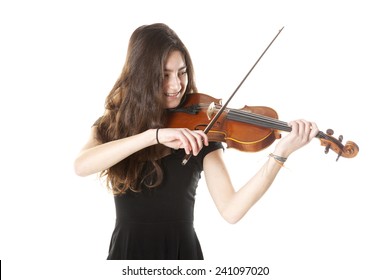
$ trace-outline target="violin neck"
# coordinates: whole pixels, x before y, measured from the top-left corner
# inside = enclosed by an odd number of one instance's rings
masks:
[[[256,114],[242,110],[230,109],[228,113],[226,118],[232,120],[250,124],[257,126],[278,130],[287,132],[291,132],[291,128],[287,122],[281,121],[277,119],[266,116]],[[314,137],[321,139],[325,139],[329,140],[329,136],[320,130],[319,133]]]
[[[242,110],[230,109],[227,115],[227,119],[241,122],[251,124],[257,126],[278,130],[287,132],[291,132],[291,128],[287,122],[281,121],[277,119],[244,111]],[[321,139],[327,139],[330,137],[321,131],[319,133],[314,137]]]
[[[230,109],[226,117],[228,119],[245,123],[251,124],[257,126],[289,132],[291,131],[291,127],[289,126],[287,122],[281,121],[277,119],[266,116],[260,115],[245,111],[242,110]]]

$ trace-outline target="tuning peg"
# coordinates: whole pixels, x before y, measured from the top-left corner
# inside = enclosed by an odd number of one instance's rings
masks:
[[[331,129],[327,129],[326,132],[327,135],[332,136],[334,133],[335,132]]]
[[[341,143],[343,140],[343,135],[340,135],[338,139]]]
[[[327,135],[332,136],[334,133],[335,132],[331,129],[327,129],[326,132]],[[330,149],[330,146],[332,145],[328,144],[325,148],[325,154],[329,154],[328,153]]]
[[[336,159],[336,163],[340,157],[342,153],[341,151],[340,151]]]

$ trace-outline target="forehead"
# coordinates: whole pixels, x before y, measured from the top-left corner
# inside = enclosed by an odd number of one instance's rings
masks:
[[[164,66],[164,70],[167,71],[174,71],[181,68],[185,68],[186,66],[183,54],[179,51],[176,50],[169,53],[165,64]]]

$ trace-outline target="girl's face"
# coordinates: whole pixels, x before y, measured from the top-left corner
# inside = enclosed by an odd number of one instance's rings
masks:
[[[174,108],[178,106],[185,92],[188,82],[187,72],[186,65],[181,52],[179,51],[172,51],[168,56],[164,69],[163,91],[165,102],[165,108]]]

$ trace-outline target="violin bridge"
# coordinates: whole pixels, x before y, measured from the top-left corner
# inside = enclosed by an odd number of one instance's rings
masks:
[[[215,111],[215,102],[211,102],[207,110],[207,116],[209,120],[211,120],[213,115]]]

